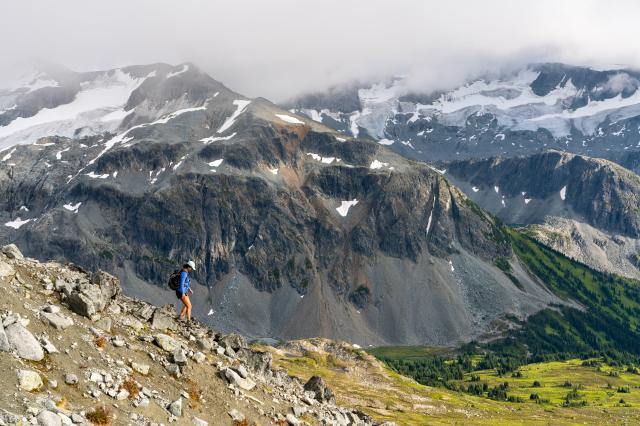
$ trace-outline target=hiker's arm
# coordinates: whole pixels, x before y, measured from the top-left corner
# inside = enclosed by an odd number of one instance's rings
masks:
[[[186,288],[185,288],[187,276],[188,276],[186,272],[183,271],[180,275],[180,292],[184,294],[186,293]]]

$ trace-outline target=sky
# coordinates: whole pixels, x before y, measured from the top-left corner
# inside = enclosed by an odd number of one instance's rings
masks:
[[[556,61],[597,67],[626,66],[640,68],[640,25],[640,1],[632,0],[439,0],[320,0],[207,0],[115,0],[101,1],[75,0],[5,0],[0,3],[0,82],[9,80],[35,61],[54,62],[78,71],[106,69],[126,65],[160,62],[176,64],[190,61],[232,89],[248,96],[262,96],[279,103],[305,92],[318,91],[355,80],[368,81],[399,75],[405,76],[409,88],[426,92],[453,87],[474,76],[488,72],[496,73],[531,62]]]

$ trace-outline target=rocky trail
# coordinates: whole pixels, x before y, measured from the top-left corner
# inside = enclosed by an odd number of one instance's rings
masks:
[[[0,425],[108,425],[161,425],[171,423],[182,425],[367,425],[378,424],[360,412],[337,406],[332,392],[317,376],[305,382],[271,366],[272,355],[249,347],[244,338],[236,334],[220,334],[197,322],[187,324],[176,320],[175,306],[156,307],[123,295],[117,278],[101,271],[91,274],[72,264],[42,263],[24,257],[14,244],[3,247],[0,257],[0,290],[3,296],[0,302],[0,378],[4,391],[0,396]]]

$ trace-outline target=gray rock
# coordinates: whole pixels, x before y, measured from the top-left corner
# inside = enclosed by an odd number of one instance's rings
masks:
[[[237,410],[235,409],[233,409],[229,411],[228,414],[234,422],[242,422],[244,419],[245,421],[245,416]]]
[[[173,415],[177,417],[181,417],[182,415],[182,398],[180,398],[175,401],[169,404],[167,408],[169,412]]]
[[[73,320],[67,317],[61,315],[57,313],[51,313],[42,311],[40,314],[42,318],[43,318],[51,325],[56,329],[63,330],[73,325]]]
[[[24,256],[15,244],[9,244],[2,247],[2,253],[6,255],[9,259],[24,260]]]
[[[151,322],[151,328],[159,330],[177,330],[177,325],[173,317],[167,314],[160,309],[156,309],[152,317]]]
[[[43,382],[41,377],[36,371],[28,370],[18,370],[18,377],[19,385],[21,389],[29,392],[34,391],[39,389],[43,386]]]
[[[46,338],[45,337],[41,337],[40,339],[40,343],[43,348],[46,352],[50,354],[53,353],[59,353],[58,349]]]
[[[92,275],[92,283],[82,283],[75,289],[71,293],[67,299],[67,303],[72,311],[82,316],[90,317],[104,310],[111,300],[115,298],[121,291],[119,280],[106,272],[99,271]]]
[[[243,349],[238,352],[238,355],[243,359],[244,359],[248,369],[260,375],[262,375],[271,368],[272,360],[272,355],[267,352],[259,352],[248,349]]]
[[[154,341],[159,347],[168,352],[172,352],[179,348],[178,343],[171,337],[165,334],[160,333],[154,336]]]
[[[55,305],[48,305],[43,308],[43,311],[49,313],[59,313],[61,309],[60,308],[59,306]]]
[[[103,317],[95,323],[96,327],[110,334],[112,326],[112,322],[111,318],[107,317]]]
[[[323,381],[321,377],[317,376],[312,376],[309,380],[304,386],[304,390],[308,391],[313,393],[316,400],[322,402],[335,403],[335,397],[331,389],[326,386]]]
[[[172,355],[173,361],[176,364],[181,366],[186,365],[187,361],[187,357],[184,351],[180,348],[179,348],[174,351]]]
[[[72,413],[71,415],[71,419],[74,424],[82,423],[84,422],[84,418],[83,417],[76,413]]]
[[[245,390],[252,390],[256,385],[256,383],[249,379],[243,379],[240,375],[230,368],[227,367],[220,371],[221,374],[228,382]]]
[[[242,365],[240,365],[234,368],[234,369],[242,378],[246,379],[248,376],[248,372],[246,368]]]
[[[148,375],[150,367],[148,364],[139,363],[135,362],[132,362],[131,365],[132,369],[140,374],[144,375]]]
[[[306,407],[300,406],[293,406],[292,409],[294,416],[299,417],[303,416],[307,411]]]
[[[286,416],[286,421],[292,426],[297,426],[302,424],[293,414],[289,413]]]
[[[208,422],[197,417],[193,417],[192,422],[194,426],[208,426],[209,423]]]
[[[199,349],[209,351],[214,349],[214,343],[213,339],[209,338],[207,338],[197,339],[196,343]]]
[[[68,385],[74,385],[78,383],[78,377],[74,374],[70,373],[66,373],[68,374],[65,374],[65,383]]]
[[[21,324],[18,321],[6,327],[5,332],[11,348],[16,351],[21,358],[36,361],[41,361],[44,357],[44,352],[41,346],[34,336]]]
[[[198,363],[202,363],[206,361],[206,355],[201,352],[197,352],[193,354],[192,359]]]
[[[180,367],[178,365],[174,364],[169,364],[165,367],[168,373],[177,378],[179,378],[181,375]]]
[[[116,394],[115,399],[122,401],[128,399],[128,398],[130,394],[126,389],[120,389],[120,391]]]
[[[0,279],[11,277],[15,275],[15,271],[13,267],[10,265],[0,260]]]
[[[11,350],[11,347],[4,329],[3,325],[0,322],[0,352],[7,352]]]
[[[55,413],[51,411],[47,410],[43,410],[38,414],[37,419],[37,424],[40,426],[62,426],[62,419]]]
[[[227,347],[231,347],[235,351],[244,348],[248,348],[245,338],[238,334],[232,333],[227,335],[220,337],[219,342],[220,346]]]

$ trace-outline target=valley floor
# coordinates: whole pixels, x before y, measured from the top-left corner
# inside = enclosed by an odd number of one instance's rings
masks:
[[[345,344],[337,344],[321,339],[293,342],[279,349],[270,349],[274,356],[274,363],[284,368],[291,374],[304,378],[317,374],[323,377],[334,390],[340,403],[360,409],[378,420],[391,420],[404,425],[568,425],[640,424],[640,375],[626,372],[626,368],[603,365],[596,361],[583,366],[583,360],[573,360],[532,364],[520,368],[521,377],[499,376],[492,370],[474,372],[480,383],[486,383],[490,388],[505,382],[509,384],[508,394],[521,398],[523,402],[497,401],[460,392],[420,385],[411,379],[401,376],[367,353]],[[565,396],[576,387],[577,395],[570,402],[586,401],[586,406],[562,407]],[[532,393],[538,393],[540,404],[529,398]],[[462,382],[466,385],[472,383],[469,373]],[[533,387],[534,380],[540,382],[540,387]]]

